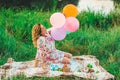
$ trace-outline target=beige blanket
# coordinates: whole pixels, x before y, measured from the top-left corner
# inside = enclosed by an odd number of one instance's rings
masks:
[[[71,68],[72,68],[70,72],[65,72],[54,70],[56,71],[50,70],[46,73],[41,73],[40,74],[40,70],[41,72],[44,70],[39,66],[36,68],[33,67],[33,65],[34,61],[19,62],[15,62],[15,61],[11,63],[8,62],[1,66],[0,71],[0,79],[11,77],[15,75],[19,75],[23,74],[27,77],[39,76],[42,77],[48,77],[63,76],[63,75],[66,76],[71,76],[73,75],[79,77],[91,79],[100,80],[105,80],[110,79],[114,80],[114,76],[106,71],[106,70],[99,65],[99,60],[95,58],[97,57],[89,55],[88,55],[85,55],[81,56],[74,56],[73,59],[74,60],[78,63],[79,63],[79,66],[76,66],[77,68],[77,70],[73,70],[72,66]],[[71,64],[73,65],[77,64],[75,63]],[[75,68],[75,66],[73,67]]]

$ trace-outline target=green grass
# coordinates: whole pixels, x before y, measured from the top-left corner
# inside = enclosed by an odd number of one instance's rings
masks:
[[[27,78],[23,75],[21,76],[14,76],[12,80],[19,80],[17,79],[22,80],[89,80],[87,79],[80,78],[78,77],[71,76],[67,76],[53,77],[37,77]],[[10,80],[9,78],[8,80]]]
[[[106,16],[99,14],[95,14],[91,12],[83,12],[80,14],[79,14],[77,18],[78,18],[80,22],[80,26],[79,30],[73,33],[68,34],[64,40],[60,41],[56,41],[56,47],[61,50],[72,53],[74,55],[95,55],[100,61],[100,65],[104,67],[107,71],[116,76],[116,80],[120,80],[119,76],[120,76],[120,29],[120,18],[119,9],[118,11],[112,12],[110,15]],[[39,23],[43,24],[46,28],[52,27],[51,26],[49,20],[50,16],[55,12],[58,12],[56,11],[48,12],[44,12],[36,10],[29,10],[25,9],[18,11],[20,10],[7,9],[7,10],[3,8],[4,9],[0,9],[0,65],[4,64],[7,60],[7,58],[12,57],[17,61],[22,61],[33,60],[35,56],[36,52],[36,50],[33,46],[31,36],[31,30],[34,24]],[[43,80],[47,80],[47,78],[38,78],[36,77],[28,79],[26,77],[22,76],[20,77],[14,77],[13,80],[39,80],[39,79]],[[65,76],[64,78],[49,78],[49,80],[54,80],[58,79],[66,80]],[[70,77],[69,80],[79,80],[79,78],[75,77]]]

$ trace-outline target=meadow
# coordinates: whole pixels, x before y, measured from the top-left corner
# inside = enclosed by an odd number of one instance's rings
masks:
[[[67,35],[65,39],[61,41],[56,41],[56,48],[64,51],[72,53],[75,57],[75,55],[81,56],[79,55],[93,55],[97,57],[97,59],[99,59],[101,67],[102,65],[107,71],[115,76],[116,80],[120,80],[120,7],[119,7],[113,12],[112,12],[108,15],[103,15],[99,13],[96,14],[90,11],[91,12],[84,12],[80,13],[77,17],[80,23],[80,28],[76,32],[68,34]],[[22,9],[16,9],[12,8],[4,9],[6,8],[1,8],[0,11],[0,65],[6,63],[7,59],[10,57],[14,58],[15,61],[22,61],[33,60],[35,56],[36,52],[36,48],[33,47],[31,36],[31,31],[34,24],[39,23],[43,24],[47,29],[51,27],[49,20],[51,15],[56,12],[61,10],[44,11],[40,10],[38,10]],[[64,80],[68,79],[66,77],[62,78],[35,78],[37,77],[27,79],[23,76],[19,77],[14,77],[13,80],[40,80],[38,79],[45,80]],[[75,77],[70,77],[69,80],[79,80],[79,78]]]

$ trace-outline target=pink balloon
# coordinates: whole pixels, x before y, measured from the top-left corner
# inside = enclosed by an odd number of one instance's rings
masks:
[[[59,13],[54,13],[50,18],[50,22],[53,27],[60,27],[64,25],[66,21],[66,19],[64,15],[62,13],[58,12]]]
[[[61,28],[53,28],[51,31],[51,36],[56,40],[60,40],[64,39],[66,35],[66,31],[64,27],[59,27]]]
[[[70,32],[75,32],[79,27],[79,21],[74,17],[68,17],[66,20],[66,22],[64,26],[66,30],[68,30]]]

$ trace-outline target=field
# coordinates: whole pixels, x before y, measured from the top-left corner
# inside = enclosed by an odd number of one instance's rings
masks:
[[[92,12],[84,12],[80,13],[77,17],[79,19],[80,23],[80,29],[73,33],[67,34],[67,36],[64,40],[60,41],[56,41],[56,48],[64,51],[72,53],[74,55],[93,55],[97,57],[100,61],[100,65],[104,68],[109,72],[114,75],[115,75],[116,80],[120,80],[120,7],[113,12],[106,16],[100,14],[96,14]],[[31,36],[31,30],[34,24],[39,23],[43,24],[47,29],[51,27],[49,20],[50,16],[54,13],[61,10],[47,11],[31,10],[27,9],[23,9],[21,10],[17,9],[17,10],[12,8],[6,9],[2,8],[1,10],[0,8],[0,65],[6,63],[7,59],[7,58],[12,57],[16,60],[14,61],[22,61],[33,60],[35,56],[36,52],[36,48],[33,47]],[[28,79],[23,76],[19,77],[14,77],[13,80],[37,80],[41,79],[44,80],[48,80],[48,78],[32,78]],[[75,77],[70,77],[69,80],[79,80],[79,78]],[[60,78],[49,78],[49,80],[58,80],[62,78]],[[61,79],[64,80],[66,80],[66,77],[65,77]]]

